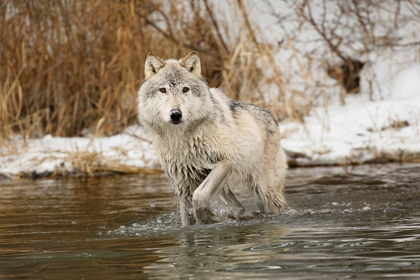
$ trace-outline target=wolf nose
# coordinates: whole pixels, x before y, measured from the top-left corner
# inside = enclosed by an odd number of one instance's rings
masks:
[[[170,118],[174,121],[179,121],[182,117],[182,112],[178,109],[174,109],[170,111]]]

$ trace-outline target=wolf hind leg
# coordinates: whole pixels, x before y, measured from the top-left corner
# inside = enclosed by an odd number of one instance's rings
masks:
[[[220,196],[225,203],[229,206],[232,205],[239,209],[239,214],[243,214],[245,212],[245,208],[244,207],[240,201],[238,201],[233,192],[229,189],[227,191],[223,190],[220,192]]]
[[[272,188],[262,187],[258,184],[254,189],[254,197],[257,205],[261,213],[271,213],[276,214],[280,213],[283,208],[285,204],[285,201],[282,188]]]

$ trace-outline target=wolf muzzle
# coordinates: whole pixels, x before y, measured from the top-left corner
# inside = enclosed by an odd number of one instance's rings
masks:
[[[170,115],[171,121],[173,124],[177,124],[181,123],[182,114],[181,110],[177,109],[173,109],[170,111]]]

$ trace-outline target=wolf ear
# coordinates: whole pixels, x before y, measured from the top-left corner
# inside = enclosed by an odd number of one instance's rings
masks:
[[[164,62],[161,58],[152,53],[149,53],[146,59],[145,68],[145,79],[148,79],[157,74],[158,70],[163,67],[165,63]]]
[[[199,57],[197,53],[195,52],[191,52],[191,53],[181,60],[180,65],[185,68],[190,72],[199,77],[201,76],[201,65]]]

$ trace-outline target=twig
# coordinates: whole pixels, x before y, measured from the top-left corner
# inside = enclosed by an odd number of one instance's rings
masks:
[[[229,50],[225,42],[224,41],[219,29],[218,23],[216,21],[213,15],[213,13],[209,6],[208,2],[207,0],[203,0],[206,7],[206,9],[210,17],[212,23],[215,29],[220,41],[224,48],[227,53],[229,53]]]
[[[179,45],[181,45],[187,48],[198,52],[202,54],[205,54],[211,56],[217,56],[217,53],[202,49],[190,44],[187,44],[176,39],[172,36],[164,31],[153,22],[148,19],[147,17],[143,16],[140,12],[136,11],[136,14],[140,17],[144,19],[147,25],[150,25],[160,33],[167,39]]]

